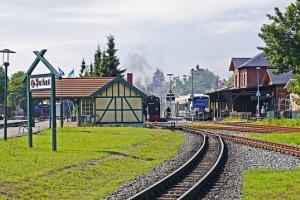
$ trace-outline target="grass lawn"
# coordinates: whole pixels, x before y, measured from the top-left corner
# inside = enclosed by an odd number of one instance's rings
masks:
[[[300,147],[300,133],[278,133],[264,134],[260,134],[252,133],[254,134],[250,134],[244,135],[247,137],[273,142],[288,144],[299,145]]]
[[[153,167],[175,155],[179,147],[184,141],[183,135],[178,132],[172,132],[168,130],[137,128],[128,127],[126,128],[119,128],[107,127],[103,128],[95,127],[79,127],[74,128],[68,128],[58,129],[58,152],[51,152],[51,137],[50,130],[46,130],[41,134],[33,136],[34,145],[34,149],[28,149],[27,144],[27,137],[21,137],[7,140],[7,142],[0,140],[0,153],[1,157],[0,168],[0,199],[98,199],[117,189],[123,183],[139,175],[145,174]]]
[[[225,123],[230,122],[241,122],[241,117],[240,119],[240,117],[227,117],[223,118],[224,119],[220,122],[227,122]],[[246,120],[242,120],[243,121],[248,121]]]
[[[275,200],[296,200],[300,199],[300,168],[292,170],[273,170],[262,168],[258,168],[260,169],[250,170],[246,171],[243,175],[243,188],[242,192],[243,200],[268,200],[266,199]]]
[[[300,127],[300,118],[298,119],[265,119],[260,121],[256,121],[255,123],[261,125],[270,125],[279,126],[296,127]]]

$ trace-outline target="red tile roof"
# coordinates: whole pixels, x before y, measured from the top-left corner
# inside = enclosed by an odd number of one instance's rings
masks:
[[[68,98],[79,97],[88,97],[96,91],[111,81],[115,79],[115,77],[93,77],[85,78],[82,77],[78,78],[64,78],[60,80],[56,79],[56,97]],[[50,91],[34,91],[36,92],[32,92],[32,97],[36,99],[39,98],[49,98],[50,94]]]

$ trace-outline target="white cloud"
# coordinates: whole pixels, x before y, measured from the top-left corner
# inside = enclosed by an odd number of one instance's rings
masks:
[[[221,74],[227,74],[227,68],[228,62],[223,61],[229,60],[232,55],[237,56],[241,55],[252,56],[257,52],[256,46],[260,45],[260,40],[257,35],[259,28],[266,18],[265,13],[272,13],[275,6],[283,8],[294,0],[279,1],[275,0],[254,0],[250,1],[242,0],[62,0],[58,1],[48,0],[41,1],[31,0],[22,1],[14,0],[0,0],[0,20],[1,26],[0,33],[1,37],[0,48],[10,48],[17,51],[12,60],[12,66],[16,66],[13,70],[26,70],[34,58],[32,51],[44,48],[50,49],[47,53],[50,62],[62,66],[66,66],[67,70],[79,65],[83,56],[89,63],[98,42],[104,47],[106,40],[105,36],[110,33],[116,36],[117,47],[122,64],[126,64],[128,55],[139,53],[137,46],[146,46],[147,52],[142,54],[154,68],[159,67],[166,72],[171,71],[177,74],[187,73],[187,67],[203,63],[210,69]]]

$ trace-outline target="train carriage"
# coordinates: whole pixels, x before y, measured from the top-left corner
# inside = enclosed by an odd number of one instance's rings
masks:
[[[210,98],[208,95],[202,94],[194,94],[194,98],[191,98],[191,95],[182,96],[175,99],[177,116],[187,119],[192,120],[208,120],[211,116],[209,107],[210,103]]]

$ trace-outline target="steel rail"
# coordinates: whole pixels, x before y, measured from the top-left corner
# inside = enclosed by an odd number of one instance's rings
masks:
[[[274,151],[293,156],[300,157],[300,147],[293,146],[291,145],[283,144],[272,142],[265,141],[251,138],[248,138],[240,136],[218,133],[218,135],[220,135],[226,140],[243,144],[250,146],[264,149]],[[215,135],[217,134],[210,131],[204,130],[200,128],[186,127],[180,127],[184,130],[189,131],[198,130],[203,132],[207,134],[211,134]]]
[[[192,158],[191,158],[182,166],[178,169],[161,180],[143,190],[132,197],[129,198],[129,200],[152,199],[153,199],[153,196],[164,187],[173,182],[179,177],[183,174],[184,174],[186,170],[193,166],[203,155],[203,153],[207,144],[207,136],[203,134],[201,134],[203,138],[203,142],[199,150],[194,154]]]
[[[219,135],[218,134],[219,146],[219,154],[218,158],[212,167],[196,184],[182,195],[178,200],[194,199],[194,197],[197,198],[199,191],[203,190],[203,189],[209,182],[214,176],[217,172],[222,167],[221,165],[225,158],[225,145],[223,140],[221,136]]]

